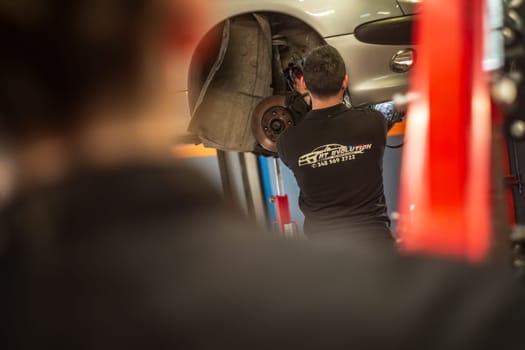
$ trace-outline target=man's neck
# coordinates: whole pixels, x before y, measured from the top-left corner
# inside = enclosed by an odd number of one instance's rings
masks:
[[[316,110],[333,107],[342,103],[342,96],[336,96],[322,99],[312,96],[312,110]]]

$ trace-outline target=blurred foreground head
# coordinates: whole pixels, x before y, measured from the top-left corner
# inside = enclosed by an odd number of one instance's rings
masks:
[[[11,139],[19,138],[42,132],[52,132],[69,128],[81,121],[96,104],[129,103],[143,97],[147,88],[147,81],[152,78],[150,66],[159,50],[166,22],[163,16],[163,2],[142,0],[45,0],[39,1],[21,0],[17,1],[5,1],[0,4],[0,36],[4,49],[0,59],[0,79],[3,83],[0,89],[0,131]]]
[[[17,159],[18,179],[25,175],[55,172],[78,163],[89,163],[104,156],[106,163],[114,163],[129,156],[149,157],[163,150],[168,155],[168,147],[182,130],[176,115],[177,108],[167,88],[166,66],[173,53],[186,45],[191,36],[185,35],[193,28],[178,28],[191,17],[195,22],[195,6],[184,0],[19,0],[0,2],[0,40],[4,48],[0,60],[0,145],[2,149],[7,145]]]

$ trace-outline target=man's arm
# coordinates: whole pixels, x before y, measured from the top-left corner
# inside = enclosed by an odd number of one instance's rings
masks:
[[[375,110],[371,109],[366,111],[367,115],[366,116],[370,121],[371,130],[371,134],[375,140],[380,141],[383,146],[386,145],[386,141],[387,135],[389,128],[388,122],[382,113]]]
[[[390,127],[389,122],[381,112],[374,110],[372,110],[373,113],[375,118],[376,118],[382,129],[385,136],[388,132],[391,126]]]
[[[289,168],[290,168],[289,161],[287,157],[286,156],[286,150],[285,141],[284,137],[283,137],[286,132],[286,129],[283,134],[278,138],[277,143],[277,147],[278,155],[282,162]]]

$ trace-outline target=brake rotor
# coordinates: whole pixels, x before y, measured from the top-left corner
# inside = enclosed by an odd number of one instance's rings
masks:
[[[259,144],[265,149],[272,152],[277,153],[277,147],[276,142],[278,138],[286,128],[294,125],[293,117],[290,112],[286,107],[286,97],[282,95],[274,95],[266,98],[259,103],[255,109],[252,116],[252,130],[255,137]]]

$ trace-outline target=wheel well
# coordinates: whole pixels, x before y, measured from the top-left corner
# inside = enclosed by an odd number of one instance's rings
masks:
[[[284,14],[269,12],[263,13],[256,13],[267,18],[271,28],[272,43],[279,46],[280,57],[281,65],[280,70],[284,72],[290,63],[301,65],[304,57],[314,48],[326,43],[321,35],[308,25],[295,17]],[[249,13],[231,17],[220,23],[219,23],[206,33],[197,46],[192,57],[188,77],[188,97],[190,109],[192,112],[208,75],[219,54],[223,37],[223,31],[227,20],[233,21],[253,15]],[[271,75],[272,71],[267,72]]]

